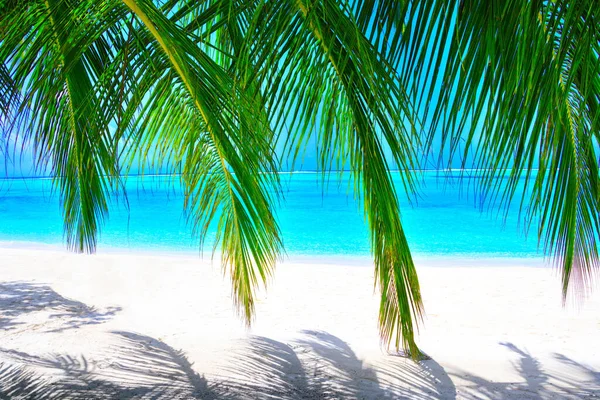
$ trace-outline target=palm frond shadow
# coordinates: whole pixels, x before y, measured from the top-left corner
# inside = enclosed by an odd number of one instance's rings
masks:
[[[113,349],[113,353],[118,357],[109,367],[103,375],[109,379],[121,382],[130,387],[140,386],[150,388],[154,395],[161,395],[157,398],[200,398],[205,399],[222,398],[225,393],[220,393],[221,383],[215,383],[209,384],[205,378],[197,373],[183,351],[174,349],[165,343],[151,337],[130,332],[116,331],[112,333],[121,337],[120,344]]]
[[[297,399],[323,398],[326,389],[317,383],[311,382],[306,370],[293,348],[284,343],[264,337],[254,336],[241,342],[241,348],[233,352],[231,356],[235,363],[226,363],[233,366],[225,369],[233,378],[228,384],[236,395],[241,397],[245,394],[252,393],[256,399],[268,398]]]
[[[228,383],[232,391],[242,398],[248,393],[252,393],[253,399],[370,399],[389,399],[404,398],[419,399],[442,398],[455,398],[456,391],[452,382],[441,366],[431,359],[418,364],[403,358],[385,357],[385,361],[376,365],[368,365],[359,358],[346,342],[335,336],[323,331],[301,331],[301,338],[287,344],[263,337],[255,336],[243,342],[241,348],[233,353],[231,366],[227,371],[234,379]]]
[[[501,345],[518,355],[518,360],[512,364],[523,380],[523,382],[492,382],[477,376],[460,371],[453,374],[467,381],[467,389],[461,392],[461,396],[468,400],[485,398],[493,400],[562,398],[567,399],[595,398],[600,395],[600,372],[596,371],[590,367],[577,362],[562,354],[554,354],[554,359],[560,362],[560,371],[547,369],[539,360],[528,352],[511,343],[503,342]],[[584,384],[580,384],[582,375],[588,377]]]
[[[231,353],[235,362],[229,370],[228,379],[212,379],[210,383],[205,377],[198,374],[183,353],[154,338],[130,332],[112,332],[120,339],[102,359],[56,354],[48,356],[39,356],[0,348],[0,398],[47,399],[176,399],[180,398],[221,399],[329,399],[351,398],[372,399],[400,398],[425,399],[442,396],[436,387],[437,380],[451,382],[441,367],[437,371],[446,377],[433,378],[427,365],[420,365],[404,359],[395,359],[383,368],[365,365],[342,340],[325,332],[313,332],[291,345],[262,337],[253,337],[244,341],[242,349]],[[393,380],[397,375],[405,376],[405,380]],[[452,385],[449,398],[453,398],[455,393]],[[407,375],[415,375],[411,380]]]
[[[38,356],[4,349],[0,349],[0,358],[10,361],[0,362],[0,398],[51,399],[163,399],[195,398],[208,399],[226,398],[226,391],[219,393],[220,384],[209,385],[205,378],[196,373],[183,353],[154,338],[129,332],[112,332],[120,338],[118,345],[114,346],[105,360],[92,360],[83,355],[77,357],[68,355],[56,354],[48,356]]]
[[[103,358],[93,360],[85,356],[61,355],[39,356],[0,348],[0,398],[45,399],[193,399],[367,399],[453,399],[457,397],[457,391],[451,379],[441,366],[432,360],[417,363],[398,357],[386,357],[372,365],[364,363],[344,341],[326,332],[305,331],[300,339],[287,344],[263,337],[255,336],[243,341],[240,347],[230,353],[232,360],[226,374],[229,378],[207,379],[198,373],[182,351],[176,350],[160,340],[130,332],[111,332],[120,339]],[[496,383],[464,372],[453,373],[461,382],[460,397],[466,399],[488,398],[492,400],[558,398],[582,398],[600,394],[600,372],[560,354],[553,355],[561,365],[560,372],[547,371],[537,359],[513,344],[503,344],[519,356],[514,366],[525,382]],[[576,388],[568,372],[589,377],[589,384]]]
[[[21,318],[36,312],[49,312],[49,322],[43,329],[48,332],[58,332],[68,329],[76,329],[82,326],[104,323],[121,311],[121,307],[108,307],[102,310],[75,300],[65,298],[48,286],[29,282],[14,281],[0,283],[0,321],[0,329],[5,330],[17,329],[19,325],[24,324]]]

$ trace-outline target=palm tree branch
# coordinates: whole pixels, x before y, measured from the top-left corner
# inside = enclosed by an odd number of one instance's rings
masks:
[[[314,36],[314,40],[320,45],[343,85],[355,122],[352,130],[355,136],[352,140],[358,146],[350,153],[357,180],[360,176],[361,189],[364,194],[365,208],[371,232],[371,238],[375,260],[377,280],[381,290],[380,317],[379,323],[382,341],[387,345],[393,344],[397,350],[401,346],[417,359],[421,354],[414,340],[414,319],[422,315],[422,307],[417,276],[400,220],[400,212],[396,193],[382,148],[367,112],[372,111],[381,125],[384,135],[394,151],[393,155],[398,156],[400,148],[395,146],[394,137],[390,131],[392,126],[388,125],[376,102],[377,97],[365,94],[359,90],[372,87],[356,67],[355,61],[346,51],[347,46],[341,42],[339,37],[325,35],[335,31],[325,16],[326,15],[339,21],[344,17],[341,13],[335,16],[329,7],[327,14],[316,6],[311,7],[303,1],[296,1],[298,8]],[[403,162],[411,161],[403,158]]]
[[[208,90],[198,78],[192,74],[190,61],[203,63],[216,75],[212,78],[230,82],[229,76],[219,71],[219,67],[201,52],[190,39],[176,32],[169,21],[160,15],[153,5],[146,1],[123,0],[156,40],[180,79],[209,133],[212,148],[217,152],[217,159],[220,164],[220,173],[228,195],[219,224],[222,232],[223,250],[222,258],[224,266],[230,268],[236,302],[242,310],[247,322],[251,321],[254,309],[254,291],[257,284],[255,270],[264,284],[271,272],[281,245],[270,202],[270,196],[265,193],[263,185],[276,184],[276,176],[260,172],[266,162],[268,166],[273,153],[265,137],[261,139],[259,133],[251,130],[245,114],[241,116],[240,125],[236,128],[224,118],[228,115],[222,113],[220,118],[198,92]],[[203,199],[202,188],[197,186],[198,180],[186,173],[189,197],[188,204]],[[239,93],[223,96],[220,101],[232,101]],[[254,118],[256,130],[264,129],[261,120]],[[193,157],[187,163],[195,175],[196,169],[191,161],[198,159]],[[179,50],[186,47],[193,51],[184,55]],[[253,103],[242,93],[239,102],[247,101]],[[191,207],[196,213],[203,212],[197,205]],[[234,84],[230,83],[231,90],[239,90]],[[235,137],[245,132],[245,137]],[[233,128],[239,132],[226,131]],[[210,222],[201,217],[205,221],[204,226]],[[163,29],[156,29],[155,24]],[[250,111],[255,107],[250,105]]]

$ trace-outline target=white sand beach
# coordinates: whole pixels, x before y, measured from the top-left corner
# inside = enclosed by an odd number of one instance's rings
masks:
[[[0,249],[0,397],[45,399],[50,398],[104,399],[113,398],[166,399],[180,398],[269,399],[515,399],[598,398],[600,394],[600,287],[581,304],[562,306],[558,273],[550,268],[539,268],[517,260],[484,261],[418,260],[426,313],[417,343],[433,359],[419,363],[386,353],[380,347],[376,321],[378,300],[373,290],[373,272],[371,267],[282,263],[267,292],[261,294],[253,327],[248,331],[232,307],[229,281],[218,266],[194,257],[109,254],[86,256],[51,250]]]

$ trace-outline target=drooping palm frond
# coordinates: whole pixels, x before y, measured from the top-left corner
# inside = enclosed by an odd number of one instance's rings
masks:
[[[404,128],[403,120],[409,115],[402,93],[395,84],[393,72],[355,26],[347,13],[339,12],[326,21],[342,38],[323,38],[319,19],[329,14],[321,8],[311,11],[296,2],[281,3],[271,8],[263,2],[221,2],[200,7],[175,8],[176,1],[163,5],[161,12],[172,17],[164,18],[147,2],[126,3],[143,23],[145,18],[162,27],[154,32],[146,25],[147,30],[138,30],[133,38],[146,55],[132,58],[138,84],[127,114],[139,135],[132,139],[145,155],[154,150],[169,159],[173,167],[182,171],[185,187],[190,187],[186,198],[203,234],[218,209],[222,214],[218,229],[227,237],[240,237],[232,229],[231,217],[246,219],[246,215],[227,214],[227,210],[236,206],[214,189],[229,185],[234,186],[234,192],[251,189],[251,176],[274,180],[274,175],[264,173],[275,170],[272,131],[279,132],[288,127],[288,150],[299,154],[320,115],[326,111],[330,117],[323,125],[318,137],[324,149],[320,156],[324,167],[330,165],[328,159],[338,157],[340,165],[349,159],[357,179],[357,195],[366,188],[365,208],[373,233],[373,245],[383,297],[381,307],[382,337],[387,344],[393,341],[396,347],[402,345],[417,356],[418,350],[414,341],[413,318],[420,315],[421,305],[416,274],[400,222],[397,199],[384,153],[384,144],[391,147],[394,160],[405,172],[414,169],[416,137]],[[232,79],[244,93],[235,107],[250,110],[253,127],[241,125],[245,143],[234,143],[240,154],[248,156],[255,152],[256,166],[245,160],[242,165],[257,169],[245,176],[241,162],[232,178],[249,179],[247,183],[223,180],[223,158],[229,167],[235,166],[216,148],[212,130],[219,134],[234,135],[237,123],[206,120],[202,108],[210,105],[195,104],[195,92],[204,89],[201,85],[222,73],[217,65],[225,67],[232,75],[220,79]],[[246,231],[247,242],[223,247],[225,256],[233,254],[247,244],[257,262],[253,265],[244,260],[249,257],[223,259],[227,265],[232,265],[232,277],[238,302],[249,318],[253,308],[252,291],[257,282],[255,270],[264,282],[269,273],[276,251],[268,252],[269,243],[277,244],[276,226],[269,210],[272,195],[255,190],[244,201],[262,199],[266,206],[247,216],[255,221],[243,225],[267,223],[259,229]],[[235,113],[224,103],[218,116],[225,117]],[[213,98],[218,89],[215,85],[204,93],[202,98]],[[410,174],[406,174],[403,181],[412,190],[415,184]],[[231,98],[231,93],[223,93],[213,102],[217,105],[222,98]],[[347,37],[343,29],[353,29],[357,38]],[[152,49],[148,30],[160,46]],[[205,58],[211,52],[218,65]],[[329,6],[332,12],[338,6],[333,1]],[[375,79],[359,79],[376,73]],[[332,50],[324,40],[335,42]],[[190,74],[184,69],[199,67]],[[203,76],[204,70],[212,71],[210,76]],[[243,212],[253,208],[237,207]],[[193,81],[198,77],[204,77],[205,81]],[[299,83],[295,78],[305,76]]]
[[[278,230],[272,211],[272,204],[278,192],[278,176],[266,173],[275,169],[271,132],[261,109],[237,82],[197,45],[197,35],[174,22],[185,8],[184,2],[166,2],[158,8],[151,1],[108,1],[98,2],[57,0],[53,2],[21,2],[4,21],[8,24],[18,23],[3,42],[2,56],[25,96],[20,108],[36,109],[36,115],[24,128],[38,148],[39,157],[50,162],[61,189],[68,245],[81,250],[94,251],[100,224],[107,214],[107,201],[121,171],[127,171],[134,160],[152,158],[151,163],[167,164],[172,171],[180,172],[185,194],[185,204],[194,225],[202,238],[215,216],[219,216],[219,227],[223,264],[230,267],[236,301],[248,322],[252,317],[255,287],[269,275],[281,246]],[[113,131],[108,127],[111,122],[118,126]],[[191,3],[190,12],[198,10]]]
[[[510,1],[499,3],[472,0],[458,3],[436,2],[410,4],[402,17],[407,35],[394,55],[403,80],[425,89],[410,91],[425,100],[419,110],[427,128],[429,148],[439,146],[443,168],[459,164],[461,168],[475,167],[479,172],[477,188],[491,205],[496,205],[508,211],[510,203],[520,197],[520,207],[528,225],[537,224],[537,235],[547,254],[553,258],[562,270],[564,297],[570,284],[587,284],[600,265],[597,245],[600,235],[597,150],[599,136],[600,62],[599,6],[593,1]]]
[[[420,354],[414,340],[415,319],[420,317],[422,309],[418,280],[401,222],[397,194],[391,178],[390,165],[396,164],[409,194],[416,189],[413,175],[416,165],[419,138],[412,129],[411,112],[407,99],[397,81],[393,70],[357,25],[348,5],[335,1],[283,1],[276,4],[261,1],[248,24],[245,48],[237,67],[246,72],[251,64],[254,80],[259,80],[274,129],[287,135],[287,151],[298,158],[312,136],[319,145],[318,156],[321,168],[326,171],[348,167],[356,182],[355,193],[363,202],[370,230],[378,285],[382,294],[380,309],[380,331],[384,344],[407,349],[415,358]],[[392,154],[386,158],[386,150]]]
[[[21,29],[14,29],[3,54],[26,97],[22,105],[42,111],[29,127],[36,145],[51,154],[55,174],[62,177],[67,232],[73,232],[73,219],[82,224],[72,243],[88,243],[83,248],[93,251],[99,224],[107,211],[108,186],[99,184],[129,167],[134,159],[149,160],[181,173],[186,207],[201,238],[217,215],[224,264],[230,267],[236,301],[249,321],[252,314],[255,285],[266,280],[282,247],[272,209],[279,192],[275,151],[275,132],[289,134],[287,150],[299,155],[318,123],[317,139],[321,144],[320,160],[324,168],[349,162],[355,176],[357,194],[364,193],[365,212],[373,233],[372,241],[383,298],[381,308],[382,338],[399,346],[401,338],[416,356],[412,319],[420,313],[421,304],[415,270],[400,222],[397,198],[388,168],[390,160],[405,172],[415,167],[415,146],[419,138],[403,126],[410,113],[392,70],[358,27],[347,4],[334,2],[194,1],[181,1],[113,0],[98,2],[56,0],[52,2],[35,2],[15,8],[14,15],[22,20]],[[415,183],[410,173],[402,173],[404,184],[413,191]],[[36,79],[24,66],[40,64]],[[65,97],[66,112],[51,102]],[[77,83],[77,94],[68,93],[72,81]],[[32,45],[20,40],[34,32]],[[385,147],[391,147],[392,160],[385,157]],[[118,125],[114,132],[107,128],[110,122]],[[45,54],[46,64],[34,56]],[[58,80],[50,71],[62,71]],[[37,22],[43,29],[32,29]],[[89,20],[76,17],[86,14]]]
[[[21,96],[15,118],[19,118],[19,114],[32,110],[17,129],[24,140],[32,140],[39,161],[50,165],[61,195],[67,245],[73,250],[91,252],[95,250],[99,228],[108,211],[108,197],[118,172],[115,167],[115,150],[111,145],[108,125],[112,118],[100,109],[94,89],[96,79],[110,62],[109,45],[102,40],[102,34],[107,28],[107,20],[101,5],[86,1],[72,2],[62,0],[50,1],[14,2],[14,7],[2,14],[1,25],[10,27],[3,36],[0,56]]]
[[[132,93],[126,114],[127,125],[135,128],[128,136],[129,147],[145,154],[154,151],[160,161],[168,160],[172,169],[181,173],[186,207],[199,234],[203,238],[215,216],[218,215],[217,243],[221,245],[223,267],[229,269],[233,285],[234,299],[249,324],[254,310],[254,291],[259,283],[266,283],[281,249],[279,230],[273,214],[273,208],[279,188],[278,175],[271,173],[276,167],[271,131],[261,108],[257,106],[244,85],[237,82],[196,43],[192,34],[166,16],[150,1],[124,1],[143,29],[134,31],[132,49],[132,69],[137,86]]]

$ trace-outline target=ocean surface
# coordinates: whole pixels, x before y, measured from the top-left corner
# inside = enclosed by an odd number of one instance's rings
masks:
[[[506,220],[495,209],[482,208],[478,198],[467,186],[468,179],[460,186],[458,177],[449,177],[443,173],[431,171],[423,174],[417,201],[409,202],[405,193],[400,190],[401,215],[412,251],[417,256],[433,256],[542,258],[534,232],[526,238],[516,205]],[[369,237],[364,216],[348,185],[348,176],[331,175],[326,191],[321,183],[321,175],[316,173],[281,174],[286,198],[276,210],[288,257],[368,257],[370,253]],[[183,197],[180,188],[169,184],[165,176],[129,177],[127,184],[129,208],[121,201],[114,201],[110,209],[109,219],[101,232],[98,251],[142,251],[198,253],[200,248],[183,212]],[[5,246],[18,246],[22,244],[59,246],[63,244],[63,230],[58,195],[52,191],[52,180],[39,179],[0,179],[0,243]],[[203,254],[210,256],[215,233],[211,230],[204,245]],[[396,185],[401,188],[400,177],[395,174]]]

